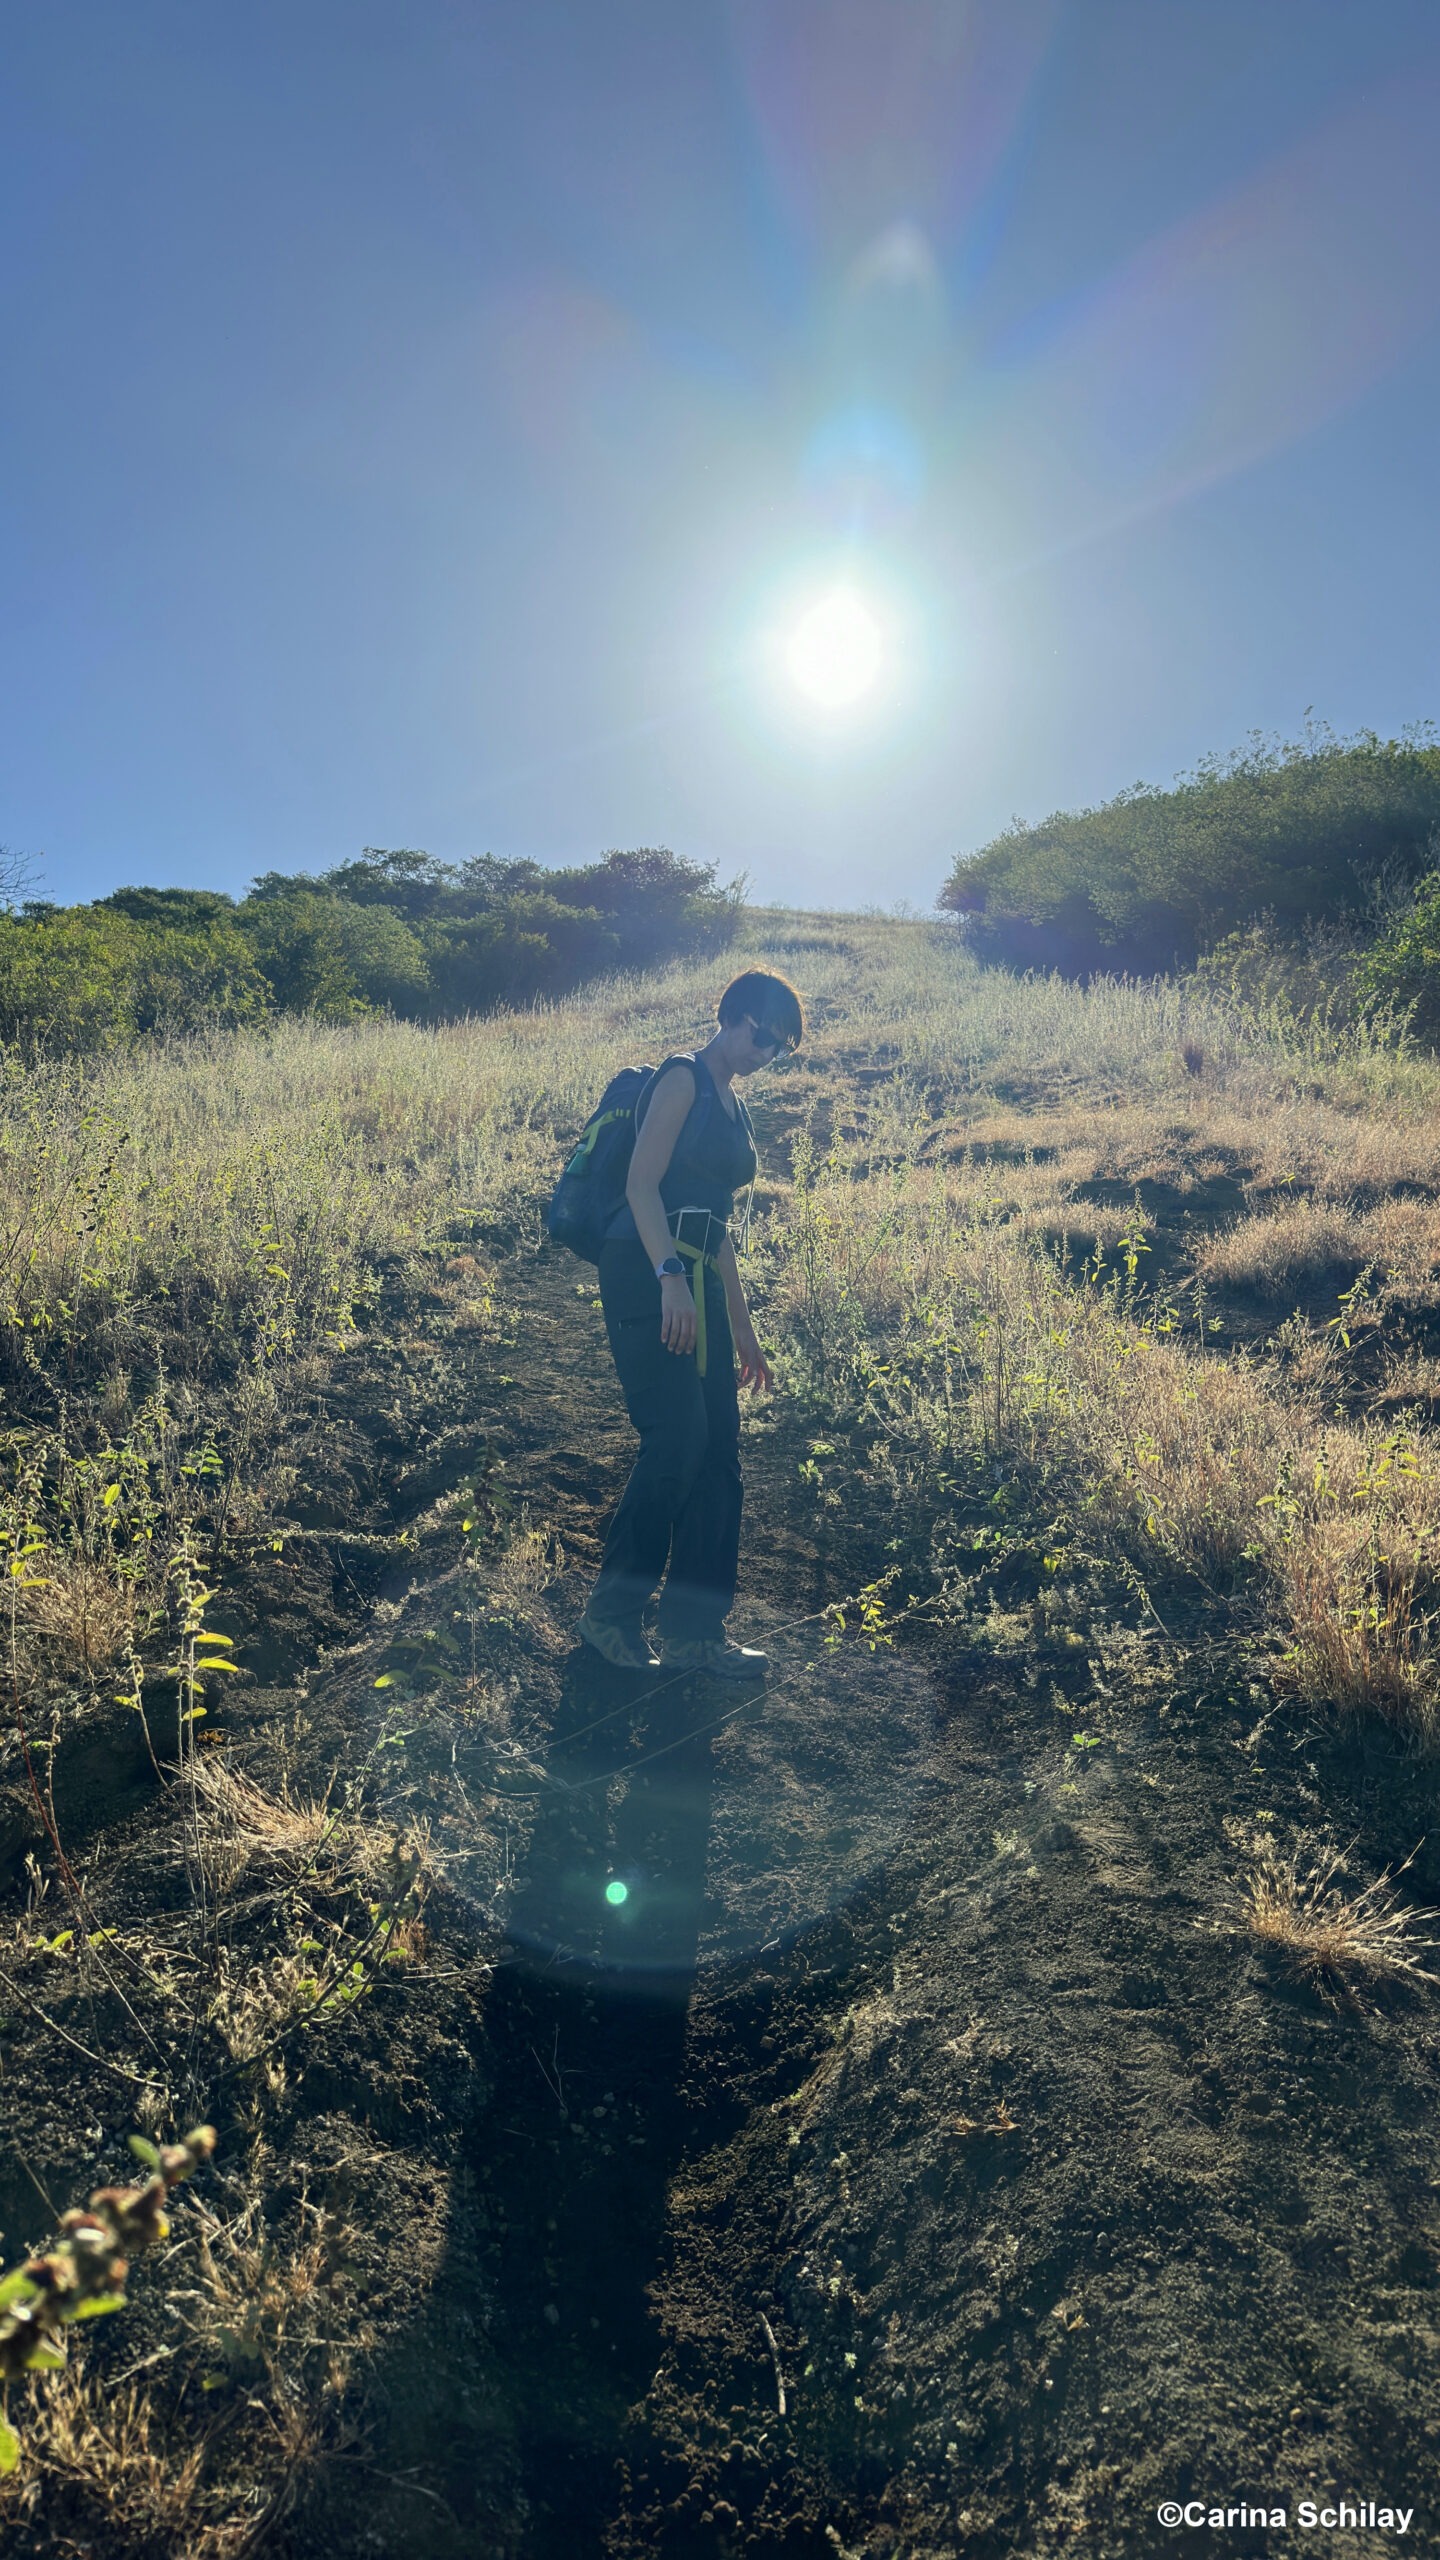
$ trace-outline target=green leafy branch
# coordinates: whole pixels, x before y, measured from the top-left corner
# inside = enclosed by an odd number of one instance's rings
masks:
[[[72,2325],[123,2308],[130,2256],[165,2239],[170,2227],[164,2208],[171,2188],[191,2176],[215,2151],[214,2128],[203,2124],[178,2143],[159,2148],[141,2136],[131,2136],[131,2150],[150,2174],[141,2187],[105,2187],[92,2194],[86,2207],[72,2209],[61,2218],[58,2238],[49,2252],[30,2258],[0,2281],[0,2388],[30,2373],[57,2370],[68,2361],[64,2333]],[[14,2470],[20,2458],[20,2442],[0,2415],[0,2475]]]
[[[838,1645],[850,1626],[853,1611],[856,1633],[872,1653],[894,1643],[893,1627],[887,1608],[887,1598],[901,1568],[893,1566],[876,1580],[841,1602],[831,1604],[822,1614],[832,1630],[824,1639],[828,1646]],[[913,1615],[916,1604],[912,1597],[901,1614]]]

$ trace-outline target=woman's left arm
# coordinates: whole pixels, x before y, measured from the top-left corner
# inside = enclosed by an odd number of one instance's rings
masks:
[[[727,1236],[718,1253],[717,1260],[725,1292],[737,1359],[740,1386],[769,1390],[773,1384],[771,1371],[757,1340],[741,1281],[733,1241]]]

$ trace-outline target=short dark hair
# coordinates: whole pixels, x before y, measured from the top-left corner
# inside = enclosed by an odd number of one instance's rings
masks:
[[[736,977],[725,989],[718,1002],[717,1015],[721,1027],[733,1027],[749,1017],[763,1027],[778,1032],[794,1047],[802,1041],[806,1027],[800,995],[787,979],[776,973],[752,968]]]

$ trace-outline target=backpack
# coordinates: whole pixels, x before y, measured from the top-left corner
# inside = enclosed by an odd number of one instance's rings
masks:
[[[656,1071],[647,1065],[623,1068],[608,1083],[556,1185],[545,1216],[551,1239],[588,1261],[597,1263],[608,1225],[623,1198],[635,1136],[635,1109]]]
[[[596,1265],[610,1222],[623,1202],[636,1133],[636,1112],[661,1068],[634,1066],[619,1070],[606,1087],[556,1185],[547,1208],[546,1225],[551,1239]],[[661,1063],[694,1063],[691,1057],[678,1053]],[[708,1102],[711,1090],[705,1081],[699,1098]]]

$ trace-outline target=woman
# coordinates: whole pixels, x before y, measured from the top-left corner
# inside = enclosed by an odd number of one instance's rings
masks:
[[[607,1538],[601,1569],[578,1631],[609,1662],[634,1671],[658,1667],[643,1628],[643,1614],[669,1565],[658,1613],[664,1665],[739,1680],[764,1679],[765,1653],[727,1640],[724,1623],[735,1596],[742,1497],[737,1380],[752,1389],[771,1386],[770,1372],[750,1319],[729,1228],[736,1193],[755,1179],[754,1132],[733,1084],[798,1046],[805,1025],[799,996],[783,977],[754,969],[734,979],[719,1000],[717,1033],[700,1053],[665,1060],[637,1107],[637,1133],[623,1206],[612,1221],[600,1254],[599,1281],[609,1343],[641,1449]]]

